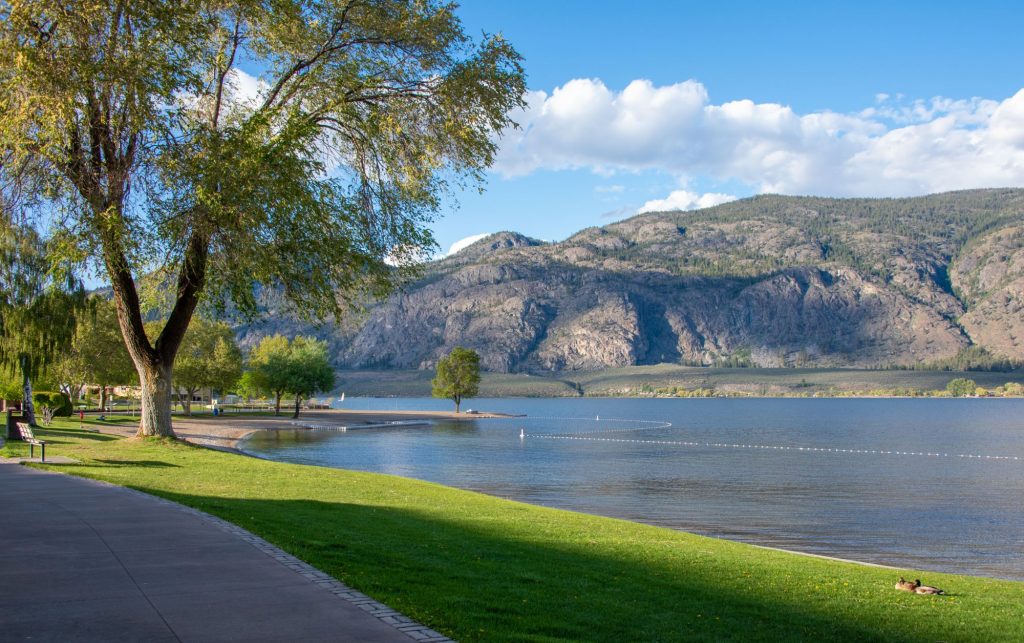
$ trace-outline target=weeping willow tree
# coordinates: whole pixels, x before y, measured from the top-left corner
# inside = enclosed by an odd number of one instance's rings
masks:
[[[70,345],[74,333],[76,312],[84,304],[84,291],[79,281],[69,273],[55,272],[47,255],[44,241],[29,222],[12,219],[8,213],[0,216],[0,367],[21,378],[22,407],[26,419],[33,427],[36,423],[32,395],[32,381],[40,376]]]
[[[17,186],[37,181],[59,229],[66,256],[88,264],[110,280],[122,334],[143,388],[140,435],[173,435],[170,415],[174,359],[200,300],[256,315],[260,287],[278,289],[301,317],[320,319],[341,314],[353,303],[388,294],[435,245],[427,226],[439,209],[441,198],[456,188],[480,186],[495,154],[497,134],[511,125],[510,111],[523,105],[524,79],[517,52],[499,36],[467,37],[451,5],[428,0],[29,0],[0,3],[0,185]],[[171,314],[151,342],[143,326],[139,279],[163,274]]]

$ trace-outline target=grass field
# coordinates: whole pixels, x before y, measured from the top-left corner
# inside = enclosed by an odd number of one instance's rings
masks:
[[[922,391],[944,390],[950,380],[960,377],[972,378],[980,387],[993,388],[1009,382],[1024,383],[1024,371],[1008,373],[839,369],[815,369],[707,368],[663,364],[599,370],[591,372],[569,372],[540,375],[483,373],[479,397],[548,397],[584,395],[636,395],[647,389],[678,387],[691,390],[712,388],[718,391],[755,395],[776,395],[884,391],[911,389]],[[350,396],[388,396],[407,397],[430,396],[433,371],[339,371],[337,385]]]
[[[193,506],[239,524],[358,589],[459,640],[528,641],[591,640],[607,641],[738,640],[899,640],[1024,641],[1024,583],[862,566],[774,551],[624,521],[538,507],[398,477],[270,462],[158,439],[123,439],[77,430],[77,421],[37,432],[51,443],[47,454],[75,457],[80,464],[52,466],[56,470],[124,485]],[[900,573],[947,589],[949,596],[929,597],[896,592],[892,586]],[[3,448],[4,455],[20,455],[24,446],[16,442]]]

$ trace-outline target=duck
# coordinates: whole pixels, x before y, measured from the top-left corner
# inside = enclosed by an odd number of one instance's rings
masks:
[[[918,594],[935,595],[941,595],[946,593],[943,590],[935,587],[922,585],[920,579],[915,580],[915,585],[914,592]]]
[[[901,591],[914,592],[918,585],[914,582],[906,581],[903,577],[900,577],[898,581],[895,585],[895,589]]]

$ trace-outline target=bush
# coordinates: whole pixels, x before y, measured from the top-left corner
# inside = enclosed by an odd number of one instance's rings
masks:
[[[38,408],[45,406],[52,408],[55,416],[62,417],[69,417],[73,411],[73,406],[69,397],[61,392],[38,391],[33,393],[33,404]]]
[[[950,395],[956,397],[962,397],[975,395],[977,390],[977,385],[973,380],[965,378],[957,378],[949,382],[946,388]]]

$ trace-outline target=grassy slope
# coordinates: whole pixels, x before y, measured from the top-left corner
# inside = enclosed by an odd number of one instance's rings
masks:
[[[662,364],[608,369],[593,372],[559,373],[547,376],[483,373],[479,397],[538,397],[576,395],[576,382],[589,395],[619,394],[625,389],[636,390],[645,385],[657,388],[676,386],[691,389],[711,387],[760,394],[813,393],[817,391],[864,391],[884,389],[911,388],[922,390],[943,390],[950,380],[960,377],[973,378],[981,387],[994,388],[1009,382],[1024,382],[1024,371],[1010,373],[791,368],[780,369],[740,368],[702,368]],[[392,396],[405,397],[430,396],[431,371],[392,370],[388,371],[338,371],[338,387],[351,396]]]
[[[38,432],[52,443],[48,452],[81,459],[81,464],[52,467],[62,471],[125,485],[193,506],[235,522],[370,595],[460,640],[807,640],[1024,640],[1024,583],[929,573],[901,572],[809,558],[617,520],[537,507],[398,477],[275,463],[159,440],[127,440],[69,429]],[[946,588],[949,597],[910,596],[892,589],[899,572]],[[22,444],[7,445],[7,456],[20,451]]]

